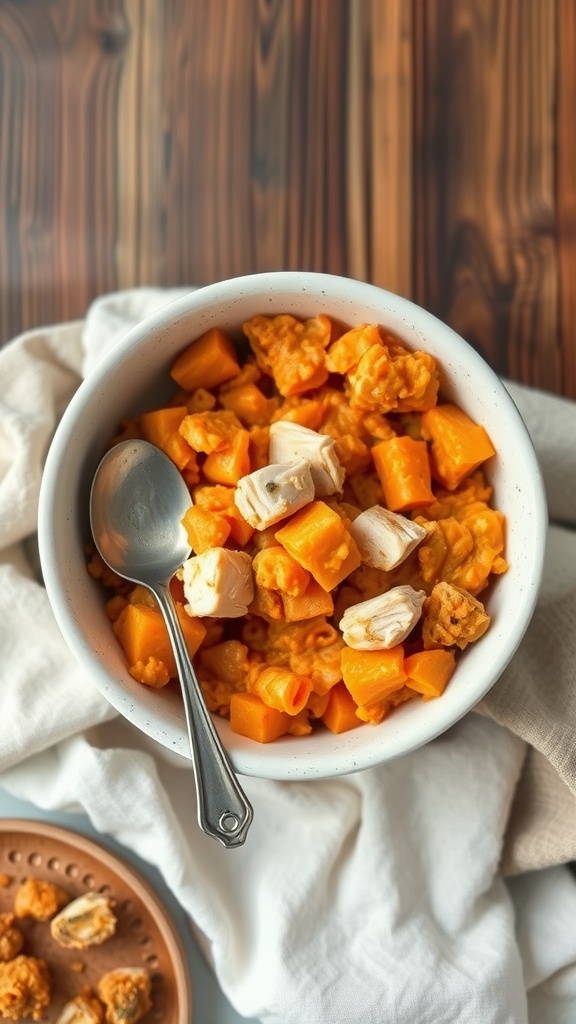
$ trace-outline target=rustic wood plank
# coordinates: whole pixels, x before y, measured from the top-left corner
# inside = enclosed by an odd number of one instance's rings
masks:
[[[135,207],[124,215],[135,223],[150,215],[148,206],[137,201],[147,161],[154,167],[159,153],[165,156],[165,181],[156,185],[157,205],[163,204],[164,235],[161,249],[165,271],[152,267],[156,279],[167,283],[206,282],[245,273],[302,266],[344,273],[346,257],[342,225],[344,209],[344,143],[341,128],[343,65],[333,57],[346,48],[346,4],[341,0],[319,0],[311,5],[300,0],[254,4],[251,0],[215,0],[210,5],[173,3],[165,6],[163,30],[144,16],[138,3],[128,0],[129,18],[133,26],[132,52],[127,59],[122,91],[123,121],[128,122],[128,133],[120,138],[122,179],[136,181]],[[157,87],[159,72],[145,63],[145,39],[157,40],[162,37],[166,72],[160,134],[155,104],[145,119],[137,117],[135,91],[139,89],[143,107],[149,90]],[[126,265],[126,278],[142,276],[137,266]],[[134,228],[127,228],[125,250],[134,245]]]
[[[165,247],[163,208],[165,200],[164,181],[164,155],[162,143],[162,121],[164,101],[162,83],[169,57],[164,48],[164,7],[155,0],[124,0],[124,11],[128,32],[128,44],[125,49],[118,89],[116,110],[111,113],[116,136],[111,140],[111,158],[114,165],[116,178],[105,190],[104,194],[114,205],[116,215],[114,252],[117,270],[117,287],[122,288],[137,285],[160,285],[164,283]]]
[[[364,90],[365,101],[370,104],[369,136],[370,146],[367,216],[369,233],[370,277],[372,282],[404,296],[413,297],[413,262],[413,30],[412,7],[406,0],[390,0],[385,4],[375,0],[364,8],[370,14],[366,27],[369,33],[370,79]]]
[[[563,390],[562,369],[557,350],[558,314],[558,278],[555,197],[555,143],[554,126],[556,5],[538,0],[416,0],[415,59],[418,102],[414,164],[418,180],[416,188],[415,283],[418,300],[449,323],[480,350],[498,372],[552,390]]]
[[[557,26],[558,66],[557,111],[557,195],[558,251],[560,283],[559,317],[560,321],[559,342],[561,347],[563,394],[576,399],[576,126],[575,115],[576,93],[576,7],[572,0],[559,0]]]
[[[0,40],[0,63],[2,74],[0,133],[0,179],[2,190],[0,245],[0,268],[4,292],[0,309],[3,339],[21,328],[25,312],[32,319],[44,315],[55,320],[59,312],[57,300],[44,276],[48,268],[57,264],[57,244],[54,226],[57,203],[56,166],[46,133],[31,131],[31,124],[45,121],[52,113],[48,99],[49,92],[44,86],[47,75],[45,68],[31,76],[28,71],[37,63],[39,52],[38,36],[31,30],[21,10],[17,8],[3,12]],[[50,61],[58,58],[58,45],[48,15],[42,12],[41,25],[44,52]],[[34,169],[41,161],[44,167],[43,182],[39,184]],[[59,127],[57,118],[52,128],[57,132]],[[28,283],[32,284],[32,295],[28,290]]]
[[[115,229],[115,206],[109,200],[114,193],[113,172],[109,156],[113,149],[113,124],[125,26],[120,4],[112,0],[104,5],[93,2],[82,4],[3,4],[0,25],[0,63],[3,84],[0,129],[0,166],[1,214],[6,230],[0,233],[0,269],[2,292],[0,307],[0,337],[4,340],[28,326],[81,316],[94,295],[114,287],[115,277],[110,241]]]
[[[445,319],[477,346],[500,373],[565,394],[576,395],[576,320],[572,287],[576,268],[576,142],[572,111],[575,93],[576,11],[571,0],[246,0],[50,0],[4,1],[0,14],[0,343],[28,326],[82,315],[94,295],[130,285],[203,283],[243,273],[285,268],[316,269],[366,279],[413,297]]]
[[[249,108],[250,80],[245,70],[251,61],[254,32],[254,5],[242,2],[232,5],[219,1],[209,4],[168,4],[164,48],[169,64],[163,113],[163,145],[166,159],[165,206],[165,278],[168,283],[206,283],[244,272],[253,264],[253,243],[249,205],[248,148],[250,135],[246,133],[246,112]]]
[[[347,4],[341,0],[308,4],[300,0],[298,6],[304,16],[300,18],[299,47],[305,77],[298,81],[298,64],[293,68],[293,84],[298,93],[298,105],[303,117],[300,130],[290,138],[295,165],[299,151],[303,157],[303,175],[294,194],[300,208],[291,220],[291,232],[297,239],[290,267],[337,273],[347,273],[347,259],[345,221],[345,197],[346,97],[345,90],[346,44],[348,31]]]
[[[297,13],[291,3],[274,2],[269,4],[259,3],[252,47],[253,67],[249,104],[242,128],[247,140],[246,154],[249,183],[247,194],[251,220],[251,266],[258,272],[283,269],[289,265],[289,237],[291,230],[289,205],[290,175],[294,169],[291,161],[293,85],[292,76],[295,41],[293,26],[297,21]]]
[[[60,303],[62,320],[82,316],[93,297],[116,287],[117,279],[114,245],[117,222],[115,150],[115,134],[119,85],[127,36],[127,26],[120,0],[110,0],[103,4],[91,0],[85,5],[51,5],[55,29],[60,39],[60,78],[52,99],[60,106],[61,134],[52,152],[57,163],[58,203],[53,230],[60,241],[58,275],[54,284],[63,283]]]

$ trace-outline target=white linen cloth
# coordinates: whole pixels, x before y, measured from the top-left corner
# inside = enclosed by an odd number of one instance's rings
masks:
[[[187,912],[225,993],[239,1013],[272,1024],[570,1024],[576,1021],[576,880],[563,862],[576,855],[574,731],[576,720],[575,536],[567,526],[551,526],[546,576],[535,618],[515,659],[482,707],[427,747],[383,766],[337,780],[283,783],[243,779],[256,814],[244,848],[227,852],[197,829],[190,768],[120,719],[77,665],[59,633],[37,573],[34,545],[37,501],[43,462],[58,417],[86,371],[131,325],[182,290],[137,289],[97,299],[84,321],[27,332],[0,352],[0,786],[44,808],[87,812],[94,826],[156,865]],[[571,403],[524,388],[509,386],[530,428],[543,467],[552,517],[574,527],[576,407]],[[509,881],[500,872],[506,831],[509,840]],[[565,822],[552,821],[549,808],[563,807]]]

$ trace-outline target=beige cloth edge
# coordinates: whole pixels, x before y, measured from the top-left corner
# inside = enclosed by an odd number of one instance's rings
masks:
[[[510,812],[500,870],[508,876],[555,864],[565,864],[576,859],[576,617],[576,403],[543,391],[504,381],[532,438],[545,486],[550,523],[548,531],[543,577],[533,618],[512,663],[476,709],[513,732],[527,742],[527,753]]]
[[[504,843],[500,868],[502,874],[507,877],[576,860],[576,798],[547,759],[535,749],[528,747],[511,808]]]

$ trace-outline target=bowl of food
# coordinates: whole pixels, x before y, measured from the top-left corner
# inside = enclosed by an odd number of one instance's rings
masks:
[[[61,631],[74,654],[112,705],[139,729],[173,752],[189,757],[184,711],[160,614],[148,592],[110,574],[93,546],[89,523],[89,490],[100,459],[112,445],[142,439],[161,448],[177,466],[190,490],[190,508],[183,520],[191,553],[173,580],[172,590],[206,700],[233,765],[240,774],[284,780],[328,777],[364,769],[418,748],[443,733],[481,700],[507,667],[530,621],[541,577],[546,527],[546,505],[538,464],[526,428],[505,387],[479,354],[443,323],[412,302],[367,283],[316,273],[282,272],[236,278],[193,291],[149,316],[106,352],[73,397],[58,426],[46,460],[39,506],[39,546],[45,586]]]

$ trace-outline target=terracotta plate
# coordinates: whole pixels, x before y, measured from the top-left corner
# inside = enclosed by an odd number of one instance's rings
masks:
[[[54,882],[74,898],[90,890],[104,892],[113,898],[118,922],[116,934],[103,944],[83,951],[62,949],[51,937],[49,923],[20,918],[16,922],[25,936],[24,953],[45,959],[50,967],[52,979],[52,999],[48,1015],[42,1020],[51,1024],[56,1021],[64,1003],[86,985],[94,985],[105,971],[122,966],[144,966],[150,971],[152,982],[152,1007],[140,1024],[191,1024],[192,1014],[190,982],[182,947],[175,928],[151,887],[130,867],[101,846],[74,832],[38,821],[2,819],[0,823],[0,873],[9,877],[9,883],[0,887],[0,911],[12,911],[17,885],[28,876]]]

